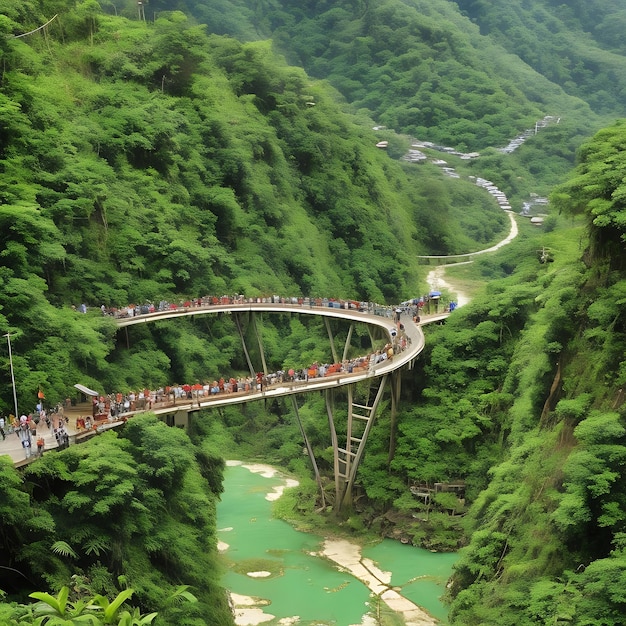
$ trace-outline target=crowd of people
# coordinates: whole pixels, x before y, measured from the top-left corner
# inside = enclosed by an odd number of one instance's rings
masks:
[[[270,304],[296,305],[304,307],[327,307],[358,311],[391,318],[395,325],[391,332],[393,343],[370,355],[337,363],[314,363],[306,368],[236,377],[231,376],[192,384],[176,384],[153,390],[145,389],[124,394],[116,393],[92,398],[92,416],[79,419],[78,429],[94,429],[101,420],[120,418],[126,414],[153,408],[174,405],[182,400],[201,401],[223,394],[246,393],[266,390],[276,385],[302,382],[334,375],[351,374],[391,357],[394,351],[403,351],[406,347],[407,339],[404,332],[396,333],[402,326],[399,321],[401,312],[412,314],[414,322],[424,300],[416,300],[414,305],[406,302],[400,308],[369,302],[323,298],[270,296],[248,298],[240,294],[218,296],[207,296],[175,302],[161,301],[156,304],[149,302],[139,305],[132,304],[119,308],[102,305],[100,309],[103,315],[112,316],[118,319],[174,310],[196,308],[207,308],[223,305]],[[78,311],[85,313],[88,307],[81,304]]]
[[[312,363],[308,368],[280,370],[266,374],[258,371],[255,375],[222,377],[208,381],[191,384],[176,384],[152,390],[147,388],[125,394],[119,392],[92,398],[92,416],[77,420],[78,430],[96,428],[98,423],[105,420],[123,419],[125,415],[141,411],[172,406],[187,401],[201,403],[211,398],[233,394],[263,392],[281,385],[296,384],[329,377],[347,375],[368,371],[376,364],[393,357],[394,353],[406,350],[408,339],[403,331],[403,325],[402,329],[394,338],[394,343],[388,343],[382,348],[367,355],[345,360],[338,363]]]
[[[146,388],[124,394],[120,392],[92,397],[92,411],[90,416],[81,416],[76,419],[76,431],[81,432],[97,429],[102,423],[124,420],[137,412],[185,403],[199,404],[212,398],[234,394],[248,394],[267,391],[277,386],[304,383],[317,379],[355,374],[373,370],[375,365],[393,357],[397,353],[405,350],[409,340],[404,332],[404,326],[398,321],[391,332],[393,342],[386,343],[382,348],[364,356],[344,360],[338,363],[313,363],[306,368],[282,370],[265,374],[259,371],[255,375],[226,377],[193,384],[176,384],[153,389]],[[4,418],[0,418],[0,433],[3,437],[14,432],[21,442],[27,459],[34,455],[41,456],[44,450],[45,441],[42,435],[42,428],[48,428],[55,438],[59,449],[69,446],[68,419],[60,406],[53,412],[48,412],[39,403],[34,414],[23,415],[18,419],[10,414],[7,427]]]
[[[404,326],[400,320],[402,313],[415,314],[419,308],[379,307],[370,303],[359,303],[361,309],[391,318],[393,322],[390,332],[392,341],[370,354],[334,363],[313,363],[306,368],[284,370],[268,373],[258,372],[253,375],[241,376],[225,376],[208,381],[173,385],[152,389],[147,388],[123,394],[119,392],[92,398],[92,416],[77,419],[78,430],[97,428],[100,422],[117,420],[135,412],[176,405],[186,401],[200,403],[209,399],[223,395],[262,392],[281,385],[299,383],[334,376],[343,376],[370,370],[377,364],[393,357],[394,353],[403,352],[410,340],[404,331]],[[185,302],[182,306],[212,306],[216,304],[232,304],[246,301],[242,296],[225,296],[220,299],[207,297],[194,302]],[[269,300],[275,303],[288,303],[309,304],[307,299],[288,299],[275,296],[270,299],[255,299],[259,302]],[[313,306],[326,306],[328,302],[337,302],[340,306],[348,308],[349,301],[329,301],[320,298]],[[128,315],[128,308],[114,313],[118,315]],[[152,312],[134,306],[142,314]],[[358,303],[352,303],[354,309]]]
[[[77,431],[96,429],[104,421],[122,420],[139,411],[172,406],[187,401],[200,403],[214,397],[236,394],[262,392],[280,385],[293,384],[335,376],[343,376],[373,370],[375,365],[405,350],[409,341],[400,320],[402,312],[410,315],[415,323],[419,323],[425,300],[421,298],[396,307],[380,305],[374,303],[318,298],[288,298],[277,296],[262,298],[246,298],[241,295],[216,297],[210,296],[173,303],[162,301],[155,305],[151,303],[127,306],[119,309],[101,306],[102,314],[122,318],[181,308],[206,307],[237,304],[288,304],[306,307],[329,307],[355,310],[390,318],[394,324],[390,331],[392,341],[372,353],[337,363],[312,363],[309,367],[243,376],[233,376],[189,384],[176,384],[152,390],[147,388],[123,394],[119,392],[92,397],[92,415],[77,418]],[[0,416],[0,434],[4,438],[14,432],[20,440],[28,459],[34,454],[34,441],[39,455],[43,453],[45,441],[40,432],[44,424],[54,436],[60,449],[70,444],[66,419],[58,408],[49,413],[39,404],[34,415],[23,415],[18,419],[11,414],[7,420]],[[85,314],[89,308],[82,303],[77,310]]]
[[[34,455],[40,456],[44,453],[45,443],[43,428],[47,428],[54,436],[57,442],[57,446],[61,449],[69,445],[69,435],[67,429],[67,421],[62,415],[54,414],[50,415],[43,407],[37,407],[41,409],[32,414],[23,414],[18,418],[11,413],[8,418],[0,417],[0,431],[4,441],[7,435],[15,434],[20,441],[27,459]]]
[[[209,308],[215,306],[257,304],[271,304],[294,305],[310,308],[317,307],[324,307],[358,311],[392,318],[396,307],[369,302],[328,298],[296,297],[285,297],[276,295],[265,297],[256,297],[248,298],[240,294],[235,295],[207,296],[191,299],[185,299],[173,302],[163,300],[157,303],[147,302],[139,305],[131,304],[121,307],[109,307],[101,304],[100,309],[103,315],[119,318],[134,317],[153,313],[195,308]],[[88,308],[82,303],[78,310],[84,313]],[[422,297],[421,306],[425,303]]]
[[[149,301],[139,304],[130,304],[120,307],[109,306],[102,304],[99,308],[102,314],[120,319],[163,312],[197,308],[207,308],[218,306],[257,304],[272,304],[295,305],[309,308],[318,307],[327,307],[358,311],[391,318],[399,307],[413,317],[418,316],[423,313],[452,312],[458,304],[453,301],[445,304],[440,291],[431,292],[404,302],[399,305],[382,305],[375,302],[316,297],[294,296],[287,297],[278,295],[250,297],[240,294],[216,296],[210,295],[194,298],[184,298],[173,302],[166,300],[161,300],[156,303]],[[84,302],[78,306],[72,305],[74,310],[85,314],[90,308]]]

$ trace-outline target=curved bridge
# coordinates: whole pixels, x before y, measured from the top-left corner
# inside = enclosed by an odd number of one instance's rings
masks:
[[[392,429],[394,425],[400,394],[400,370],[411,367],[424,348],[425,340],[420,325],[441,321],[447,317],[448,313],[427,316],[417,325],[406,312],[399,315],[403,330],[386,314],[389,310],[381,309],[382,315],[343,308],[266,302],[262,303],[233,303],[202,306],[193,306],[144,314],[116,320],[120,328],[189,316],[223,313],[232,315],[240,336],[251,374],[261,369],[267,374],[262,343],[256,328],[256,315],[267,313],[318,315],[324,316],[334,361],[338,362],[346,360],[355,323],[367,324],[373,346],[376,333],[397,348],[400,339],[405,339],[406,347],[403,351],[394,350],[394,358],[375,363],[373,357],[362,371],[348,373],[344,372],[321,378],[281,383],[256,391],[231,393],[213,397],[179,401],[174,405],[152,407],[149,411],[162,416],[170,416],[168,424],[184,427],[188,426],[189,414],[199,410],[284,396],[292,396],[293,407],[316,477],[323,506],[327,505],[315,457],[299,416],[296,395],[313,391],[324,392],[334,456],[335,510],[351,505],[356,473],[363,455],[366,442],[387,382],[390,381]],[[348,403],[344,445],[340,445],[335,423],[335,390],[344,387],[347,393]],[[330,317],[342,319],[350,323],[342,359],[338,356],[329,322]],[[245,342],[243,329],[246,322],[253,327],[258,340],[263,368],[254,368]]]

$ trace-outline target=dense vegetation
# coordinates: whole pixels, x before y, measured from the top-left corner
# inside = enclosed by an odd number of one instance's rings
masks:
[[[216,2],[183,2],[189,12],[218,31],[224,30],[243,37],[272,35],[275,45],[294,64],[304,67],[309,74],[329,80],[355,108],[373,116],[377,123],[407,134],[469,151],[505,145],[511,138],[548,113],[586,124],[598,124],[592,112],[614,115],[624,113],[622,93],[626,79],[619,44],[609,45],[610,33],[618,33],[624,13],[618,2],[570,3],[565,11],[562,4],[546,0],[518,3],[459,2],[455,4],[441,0],[385,0],[381,2],[354,0],[312,3],[284,0],[256,4],[256,35],[242,28],[227,31],[234,11],[241,11],[243,25],[247,16],[238,2],[232,2],[228,10],[220,11]],[[155,11],[181,7],[181,3],[157,0],[150,4]]]
[[[114,342],[114,327],[101,317],[81,318],[68,305],[113,306],[235,292],[250,296],[283,293],[382,301],[403,299],[417,290],[421,276],[415,255],[429,251],[465,251],[499,239],[507,224],[500,210],[465,179],[445,189],[439,169],[403,166],[375,147],[375,135],[341,111],[332,92],[274,58],[266,43],[244,45],[226,37],[209,36],[179,13],[167,14],[153,25],[104,15],[87,4],[90,15],[77,23],[74,11],[52,21],[45,36],[2,40],[2,167],[0,224],[3,264],[1,277],[3,327],[14,332],[15,368],[21,397],[31,399],[41,384],[53,403],[65,397],[74,381],[86,377],[113,390],[140,384],[146,370],[112,368],[106,359]],[[151,364],[187,361],[183,345],[177,356],[155,351]],[[5,18],[5,33],[28,28]],[[11,398],[9,380],[4,378],[2,399]],[[170,382],[183,379],[184,371],[169,371]]]
[[[623,618],[623,598],[620,591],[624,568],[624,523],[626,513],[622,480],[625,455],[623,393],[624,376],[623,249],[623,178],[614,174],[624,167],[624,126],[620,123],[604,130],[582,148],[576,174],[552,195],[553,203],[565,212],[585,215],[589,237],[583,256],[584,263],[571,262],[566,268],[550,267],[543,280],[517,290],[527,292],[526,306],[533,312],[526,318],[499,393],[493,398],[498,408],[505,408],[507,451],[502,463],[490,469],[491,480],[470,509],[469,526],[474,532],[453,579],[452,623],[458,624],[570,623],[583,624],[618,624]]]
[[[626,23],[626,10],[619,0],[575,0],[566,4],[549,0],[521,3],[509,3],[496,6],[481,0],[459,0],[457,4],[463,13],[479,26],[481,33],[516,55],[535,70],[570,94],[584,98],[595,111],[624,115],[623,92],[626,80],[623,59],[626,48],[621,34]]]
[[[225,592],[220,589],[215,540],[215,504],[221,490],[219,477],[224,463],[205,447],[194,446],[183,431],[169,428],[155,418],[143,417],[130,421],[120,436],[110,430],[87,445],[74,446],[57,454],[46,455],[24,471],[25,490],[8,457],[0,458],[3,520],[2,546],[3,558],[2,587],[16,599],[25,600],[24,594],[43,583],[56,590],[62,580],[71,588],[71,600],[75,603],[94,593],[113,598],[118,594],[121,578],[133,587],[133,604],[147,613],[158,610],[160,623],[185,624],[229,624],[231,619]],[[179,604],[167,600],[178,595],[177,581],[183,579],[193,587],[197,602]],[[0,621],[5,624],[10,616],[22,614],[19,607],[0,604]]]
[[[11,333],[19,403],[29,411],[40,387],[55,404],[79,381],[107,392],[204,379],[247,370],[230,317],[135,328],[120,338],[113,322],[95,310],[84,316],[69,307],[84,302],[93,307],[229,293],[334,296],[396,303],[423,290],[425,270],[416,263],[417,254],[465,252],[499,240],[508,220],[466,177],[491,178],[517,205],[532,193],[552,196],[552,232],[529,230],[496,257],[475,263],[474,277],[489,284],[474,300],[429,335],[427,358],[403,379],[402,409],[392,424],[386,398],[360,473],[356,511],[345,527],[396,536],[436,549],[464,548],[450,588],[451,621],[458,625],[540,623],[619,624],[624,612],[621,581],[625,568],[624,419],[624,125],[618,122],[595,135],[579,152],[579,166],[565,183],[578,145],[610,117],[623,116],[623,10],[617,2],[456,2],[407,0],[320,2],[172,2],[153,0],[141,19],[136,2],[47,0],[33,3],[5,0],[0,18],[0,328]],[[188,435],[148,417],[131,421],[120,434],[107,434],[34,463],[20,475],[6,462],[0,466],[2,572],[20,572],[0,582],[8,595],[0,619],[35,619],[23,604],[33,589],[70,590],[72,607],[96,594],[113,600],[129,586],[136,615],[159,611],[159,624],[231,623],[215,557],[214,503],[220,494],[223,451],[272,461],[305,477],[308,471],[292,407],[275,404],[212,412],[210,423],[200,418]],[[330,359],[323,324],[268,316],[259,327],[270,369]],[[412,136],[482,153],[476,160],[445,156],[462,178],[448,178],[436,166],[400,162]],[[333,473],[323,400],[312,396],[299,412],[325,479]],[[562,117],[560,123],[543,130],[510,155],[495,150],[548,113]],[[316,485],[304,479],[302,490],[282,502],[282,515],[313,514]],[[464,480],[465,500],[445,492],[426,503],[407,488]],[[8,358],[0,369],[0,411],[12,410]],[[181,593],[189,584],[198,602],[167,602]],[[536,248],[553,249],[554,263],[540,264]],[[369,337],[357,332],[353,349],[368,349]],[[382,137],[390,142],[386,152],[374,147]],[[339,324],[333,329],[340,341],[348,331]]]

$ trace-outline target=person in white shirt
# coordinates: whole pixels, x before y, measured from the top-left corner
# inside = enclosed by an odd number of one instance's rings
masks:
[[[18,436],[20,440],[25,451],[26,459],[30,458],[31,454],[31,433],[29,428],[27,422],[22,422],[18,432]]]

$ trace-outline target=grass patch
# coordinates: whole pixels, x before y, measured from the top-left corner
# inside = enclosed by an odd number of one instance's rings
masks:
[[[264,578],[274,578],[283,575],[284,570],[278,561],[276,561],[269,559],[257,558],[255,559],[247,559],[232,563],[229,568],[237,573],[245,575],[256,572],[269,572],[269,576],[265,576]]]

